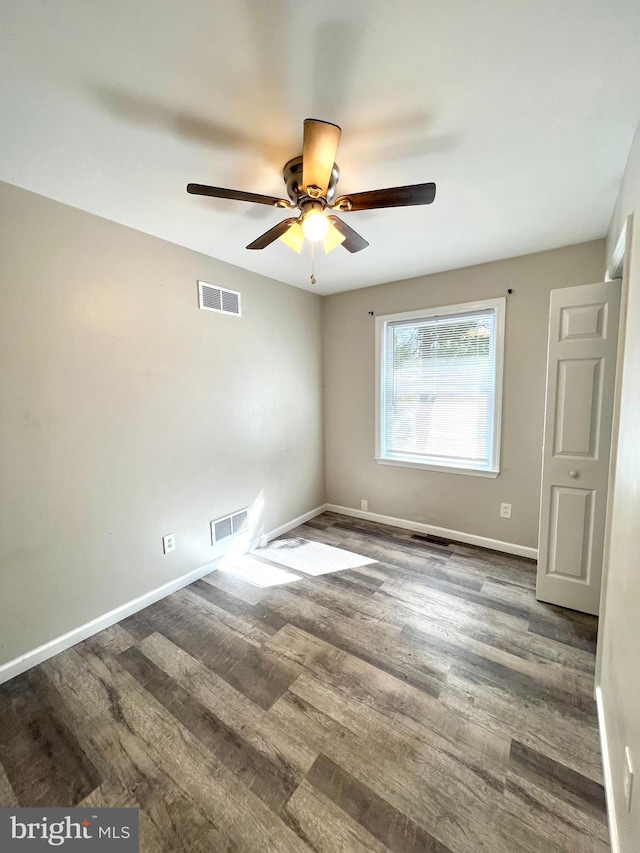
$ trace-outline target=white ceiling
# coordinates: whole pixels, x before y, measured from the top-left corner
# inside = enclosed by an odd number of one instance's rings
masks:
[[[370,247],[354,256],[341,249],[316,258],[317,293],[330,293],[594,239],[605,234],[640,111],[640,3],[634,0],[315,0],[9,0],[0,7],[0,179],[296,286],[309,287],[310,256],[298,256],[279,241],[262,251],[248,252],[244,246],[287,214],[267,207],[188,196],[184,188],[189,181],[283,196],[281,170],[286,160],[301,153],[302,119],[313,116],[342,125],[339,193],[429,181],[437,182],[437,198],[432,206],[345,214],[344,218],[370,242]]]

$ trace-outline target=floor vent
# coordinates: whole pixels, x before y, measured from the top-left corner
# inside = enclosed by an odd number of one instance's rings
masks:
[[[239,292],[234,291],[214,286],[198,280],[199,305],[201,309],[237,316],[241,316],[241,296]]]
[[[244,509],[232,514],[211,522],[211,535],[212,545],[230,537],[246,531],[248,528],[248,509]]]

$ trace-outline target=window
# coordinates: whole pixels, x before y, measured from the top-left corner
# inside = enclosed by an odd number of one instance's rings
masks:
[[[379,463],[493,477],[499,474],[499,457],[505,298],[378,317],[376,323],[377,392],[376,411],[376,459]]]

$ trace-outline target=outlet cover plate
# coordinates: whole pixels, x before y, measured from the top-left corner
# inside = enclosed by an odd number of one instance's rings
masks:
[[[174,551],[176,547],[175,534],[171,533],[163,536],[163,550],[164,554]]]
[[[507,519],[511,518],[512,509],[512,505],[509,503],[501,503],[500,508],[500,517]]]

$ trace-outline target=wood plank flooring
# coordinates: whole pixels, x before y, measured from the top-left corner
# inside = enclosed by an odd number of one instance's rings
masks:
[[[149,853],[191,851],[358,853],[602,853],[609,850],[593,683],[596,619],[535,602],[535,564],[522,559],[428,538],[402,530],[326,513],[286,535],[334,546],[373,559],[368,565],[314,577],[286,569],[297,581],[265,588],[217,571],[0,687],[0,806],[132,806],[140,808],[141,850]]]

